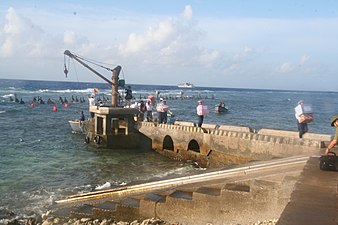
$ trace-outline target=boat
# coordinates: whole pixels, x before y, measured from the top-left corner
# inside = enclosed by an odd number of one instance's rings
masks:
[[[84,120],[82,123],[80,120],[76,119],[77,120],[72,120],[68,121],[73,131],[73,132],[77,133],[81,133],[85,134],[86,132],[86,130],[84,124]]]
[[[191,83],[187,82],[185,83],[176,85],[180,88],[192,88],[195,86]]]
[[[224,104],[219,104],[215,105],[215,112],[218,113],[224,113],[228,111],[229,110],[228,106],[227,106],[223,103]]]

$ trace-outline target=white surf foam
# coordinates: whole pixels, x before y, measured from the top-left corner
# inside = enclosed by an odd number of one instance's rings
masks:
[[[107,189],[111,187],[111,183],[109,182],[107,182],[101,185],[97,185],[95,188],[95,190],[100,190]]]

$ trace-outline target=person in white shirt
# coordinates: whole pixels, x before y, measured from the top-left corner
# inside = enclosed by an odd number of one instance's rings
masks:
[[[89,105],[89,109],[90,107],[91,106],[95,106],[96,104],[96,100],[94,95],[91,95],[88,99]],[[96,113],[90,112],[91,118],[94,118],[95,114]]]
[[[199,99],[198,104],[196,108],[198,117],[198,127],[202,127],[203,122],[204,118],[203,111],[203,104],[201,100],[200,101]]]
[[[167,122],[167,111],[170,109],[168,105],[166,105],[166,100],[162,100],[157,106],[157,110],[159,117],[159,123],[163,123],[166,124]]]
[[[297,114],[297,113],[296,111],[295,116],[297,120],[297,125],[299,134],[299,138],[302,138],[304,134],[308,132],[308,124],[304,122],[305,123],[300,123],[300,116],[302,115]],[[299,105],[305,104],[304,103],[303,99],[302,101],[301,99],[297,104],[296,108]]]
[[[146,118],[148,122],[151,121],[153,121],[153,118],[152,113],[154,109],[155,106],[150,102],[152,101],[148,99],[146,103]]]

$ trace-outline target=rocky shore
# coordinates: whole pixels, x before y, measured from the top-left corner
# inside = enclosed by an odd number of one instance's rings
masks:
[[[180,223],[169,223],[160,219],[155,218],[147,219],[140,221],[136,220],[131,222],[117,221],[111,219],[97,220],[99,219],[83,218],[79,219],[77,218],[60,218],[52,216],[49,211],[47,213],[40,216],[32,216],[27,218],[23,218],[15,217],[13,213],[6,212],[6,215],[2,214],[0,218],[0,225],[184,225]],[[230,225],[276,225],[279,219],[272,219],[270,220],[262,221],[258,221],[254,223],[244,224],[227,224]],[[216,224],[208,223],[204,225],[218,225]]]

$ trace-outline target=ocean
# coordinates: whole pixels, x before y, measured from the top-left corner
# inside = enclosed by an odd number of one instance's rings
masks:
[[[94,88],[98,89],[98,96],[111,98],[110,87],[101,83],[90,83],[14,80],[0,79],[0,208],[0,212],[13,212],[17,215],[24,216],[43,213],[56,200],[62,199],[66,196],[74,194],[88,192],[107,185],[113,187],[145,181],[150,179],[194,173],[198,169],[190,162],[172,161],[156,153],[150,149],[146,150],[136,149],[98,149],[85,143],[83,134],[73,133],[68,121],[79,118],[80,111],[84,111],[86,117],[89,117],[87,97],[93,93]],[[198,87],[191,89],[181,89],[175,86],[147,85],[129,84],[133,91],[133,96],[139,99],[159,92],[161,97],[169,97],[167,102],[175,116],[176,120],[183,121],[197,122],[196,111],[197,100],[201,99],[210,108],[210,115],[205,117],[204,123],[211,124],[243,126],[247,126],[257,130],[264,128],[297,131],[294,108],[299,100],[304,100],[306,104],[312,105],[314,120],[309,126],[309,133],[333,134],[334,130],[330,125],[330,117],[338,113],[338,92],[322,92],[281,90],[267,90],[224,88]],[[218,114],[213,111],[215,105],[222,101],[229,107],[229,112],[222,114]],[[56,104],[35,104],[32,108],[31,103],[34,97],[43,99],[46,103],[49,98]],[[57,102],[60,97],[69,99],[68,108]],[[86,99],[84,103],[71,103],[71,98]],[[10,101],[15,96],[26,103],[22,104]],[[183,92],[184,99],[174,99]],[[53,105],[57,106],[57,111],[52,111]]]

